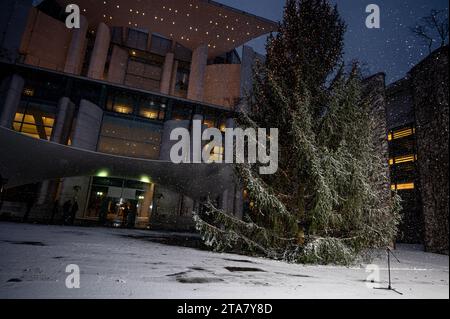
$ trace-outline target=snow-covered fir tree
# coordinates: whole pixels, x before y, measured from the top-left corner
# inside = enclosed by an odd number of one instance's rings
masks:
[[[384,247],[393,241],[397,230],[399,205],[397,196],[392,196],[387,188],[384,160],[377,152],[377,146],[369,128],[374,127],[376,119],[371,116],[370,106],[362,93],[361,76],[356,62],[347,73],[342,63],[345,26],[336,9],[325,0],[288,0],[285,8],[284,17],[277,34],[268,38],[266,61],[255,66],[253,92],[247,99],[248,111],[241,113],[237,119],[238,125],[242,127],[266,128],[275,127],[279,129],[279,169],[275,175],[258,175],[258,165],[235,165],[236,174],[247,195],[248,208],[243,220],[227,214],[210,203],[206,206],[206,212],[194,216],[197,227],[206,243],[216,251],[229,251],[303,263],[328,263],[349,264],[369,248]]]

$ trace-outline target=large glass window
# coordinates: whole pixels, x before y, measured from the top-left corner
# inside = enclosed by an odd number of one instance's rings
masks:
[[[151,47],[150,51],[153,53],[163,56],[164,56],[171,50],[172,46],[172,41],[169,39],[153,34],[151,40]]]
[[[47,101],[56,102],[65,94],[66,83],[65,79],[53,74],[45,74],[44,76],[41,74],[33,72],[27,75],[23,92],[23,96],[29,100],[40,101]]]
[[[140,121],[136,121],[109,116],[105,116],[102,127],[99,145],[99,152],[112,154],[131,157],[151,159],[158,159],[159,157],[161,138],[161,126],[156,124],[146,123]]]
[[[107,106],[107,110],[110,111],[123,114],[133,114],[134,110],[134,96],[126,92],[121,92],[119,91],[112,94],[108,97]]]
[[[85,218],[99,218],[102,223],[106,225],[121,226],[123,227],[128,226],[134,227],[135,223],[130,224],[131,221],[128,214],[134,214],[137,222],[141,217],[146,218],[145,221],[148,225],[148,218],[152,208],[153,196],[153,192],[149,188],[150,185],[143,182],[113,178],[104,178],[94,177],[92,184],[88,207]]]
[[[135,29],[128,29],[127,47],[134,48],[141,50],[146,50],[147,48],[148,38],[149,34],[141,30]]]
[[[23,101],[20,106],[17,113],[15,115],[13,126],[14,130],[35,138],[50,140],[55,120],[55,111],[54,107],[25,101]]]
[[[165,118],[165,112],[167,105],[167,99],[154,97],[142,97],[139,102],[139,116],[145,118],[153,120],[158,120],[163,121]]]

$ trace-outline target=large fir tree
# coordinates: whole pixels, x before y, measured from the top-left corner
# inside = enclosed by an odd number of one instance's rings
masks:
[[[241,113],[237,121],[241,127],[279,128],[279,170],[275,175],[258,175],[258,165],[236,165],[236,173],[248,196],[250,210],[241,221],[208,204],[206,215],[195,215],[197,226],[207,244],[217,251],[232,251],[298,262],[331,263],[349,264],[367,248],[381,247],[390,243],[394,238],[398,221],[398,208],[396,197],[386,196],[387,190],[378,185],[386,185],[383,160],[379,155],[370,128],[374,125],[369,106],[362,94],[361,78],[356,64],[346,73],[342,64],[343,40],[346,27],[338,13],[326,0],[287,0],[283,20],[276,35],[268,38],[266,62],[255,67],[253,92],[246,101],[249,111]]]

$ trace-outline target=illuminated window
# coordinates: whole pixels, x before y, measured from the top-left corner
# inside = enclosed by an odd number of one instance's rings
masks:
[[[417,156],[415,155],[405,155],[407,156],[403,156],[392,158],[389,161],[389,163],[390,165],[399,164],[405,163],[414,162],[417,160]]]
[[[158,119],[158,111],[156,110],[144,108],[141,108],[140,111],[140,116],[150,119]]]
[[[160,154],[161,134],[160,127],[151,123],[135,122],[130,126],[130,120],[106,116],[105,117],[102,124],[102,128],[99,142],[98,151],[104,153],[131,157],[151,159],[158,159]]]
[[[24,114],[22,113],[16,113],[15,115],[14,122],[22,122],[24,118]]]
[[[393,135],[394,134],[390,133],[388,135],[388,141],[392,141],[393,137]]]
[[[133,108],[129,106],[125,105],[115,105],[113,109],[115,112],[125,114],[129,114],[133,113]]]
[[[35,93],[35,90],[32,88],[25,88],[23,92],[23,95],[31,97],[33,97]]]
[[[54,123],[54,118],[46,117],[42,117],[42,121],[45,127],[53,127]]]
[[[407,137],[415,134],[415,128],[407,128],[405,129],[399,130],[391,132],[388,135],[388,141],[390,141]]]
[[[391,186],[391,190],[393,191],[398,190],[411,190],[415,189],[415,185],[412,181],[412,183],[406,183],[392,184]]]
[[[13,129],[18,132],[20,132],[28,136],[39,139],[45,139],[50,140],[53,128],[54,122],[54,118],[47,116],[43,116],[42,112],[38,111],[30,110],[33,114],[26,114],[19,112],[15,114],[13,125]]]

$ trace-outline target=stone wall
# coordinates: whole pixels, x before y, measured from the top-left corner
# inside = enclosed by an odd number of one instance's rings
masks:
[[[449,208],[449,175],[448,171],[449,155],[448,147],[449,129],[449,82],[448,59],[449,50],[447,46],[438,50],[411,70],[410,75],[416,121],[418,161],[419,168],[420,188],[422,198],[425,227],[425,246],[427,251],[448,254],[449,246],[449,226],[448,222]]]

